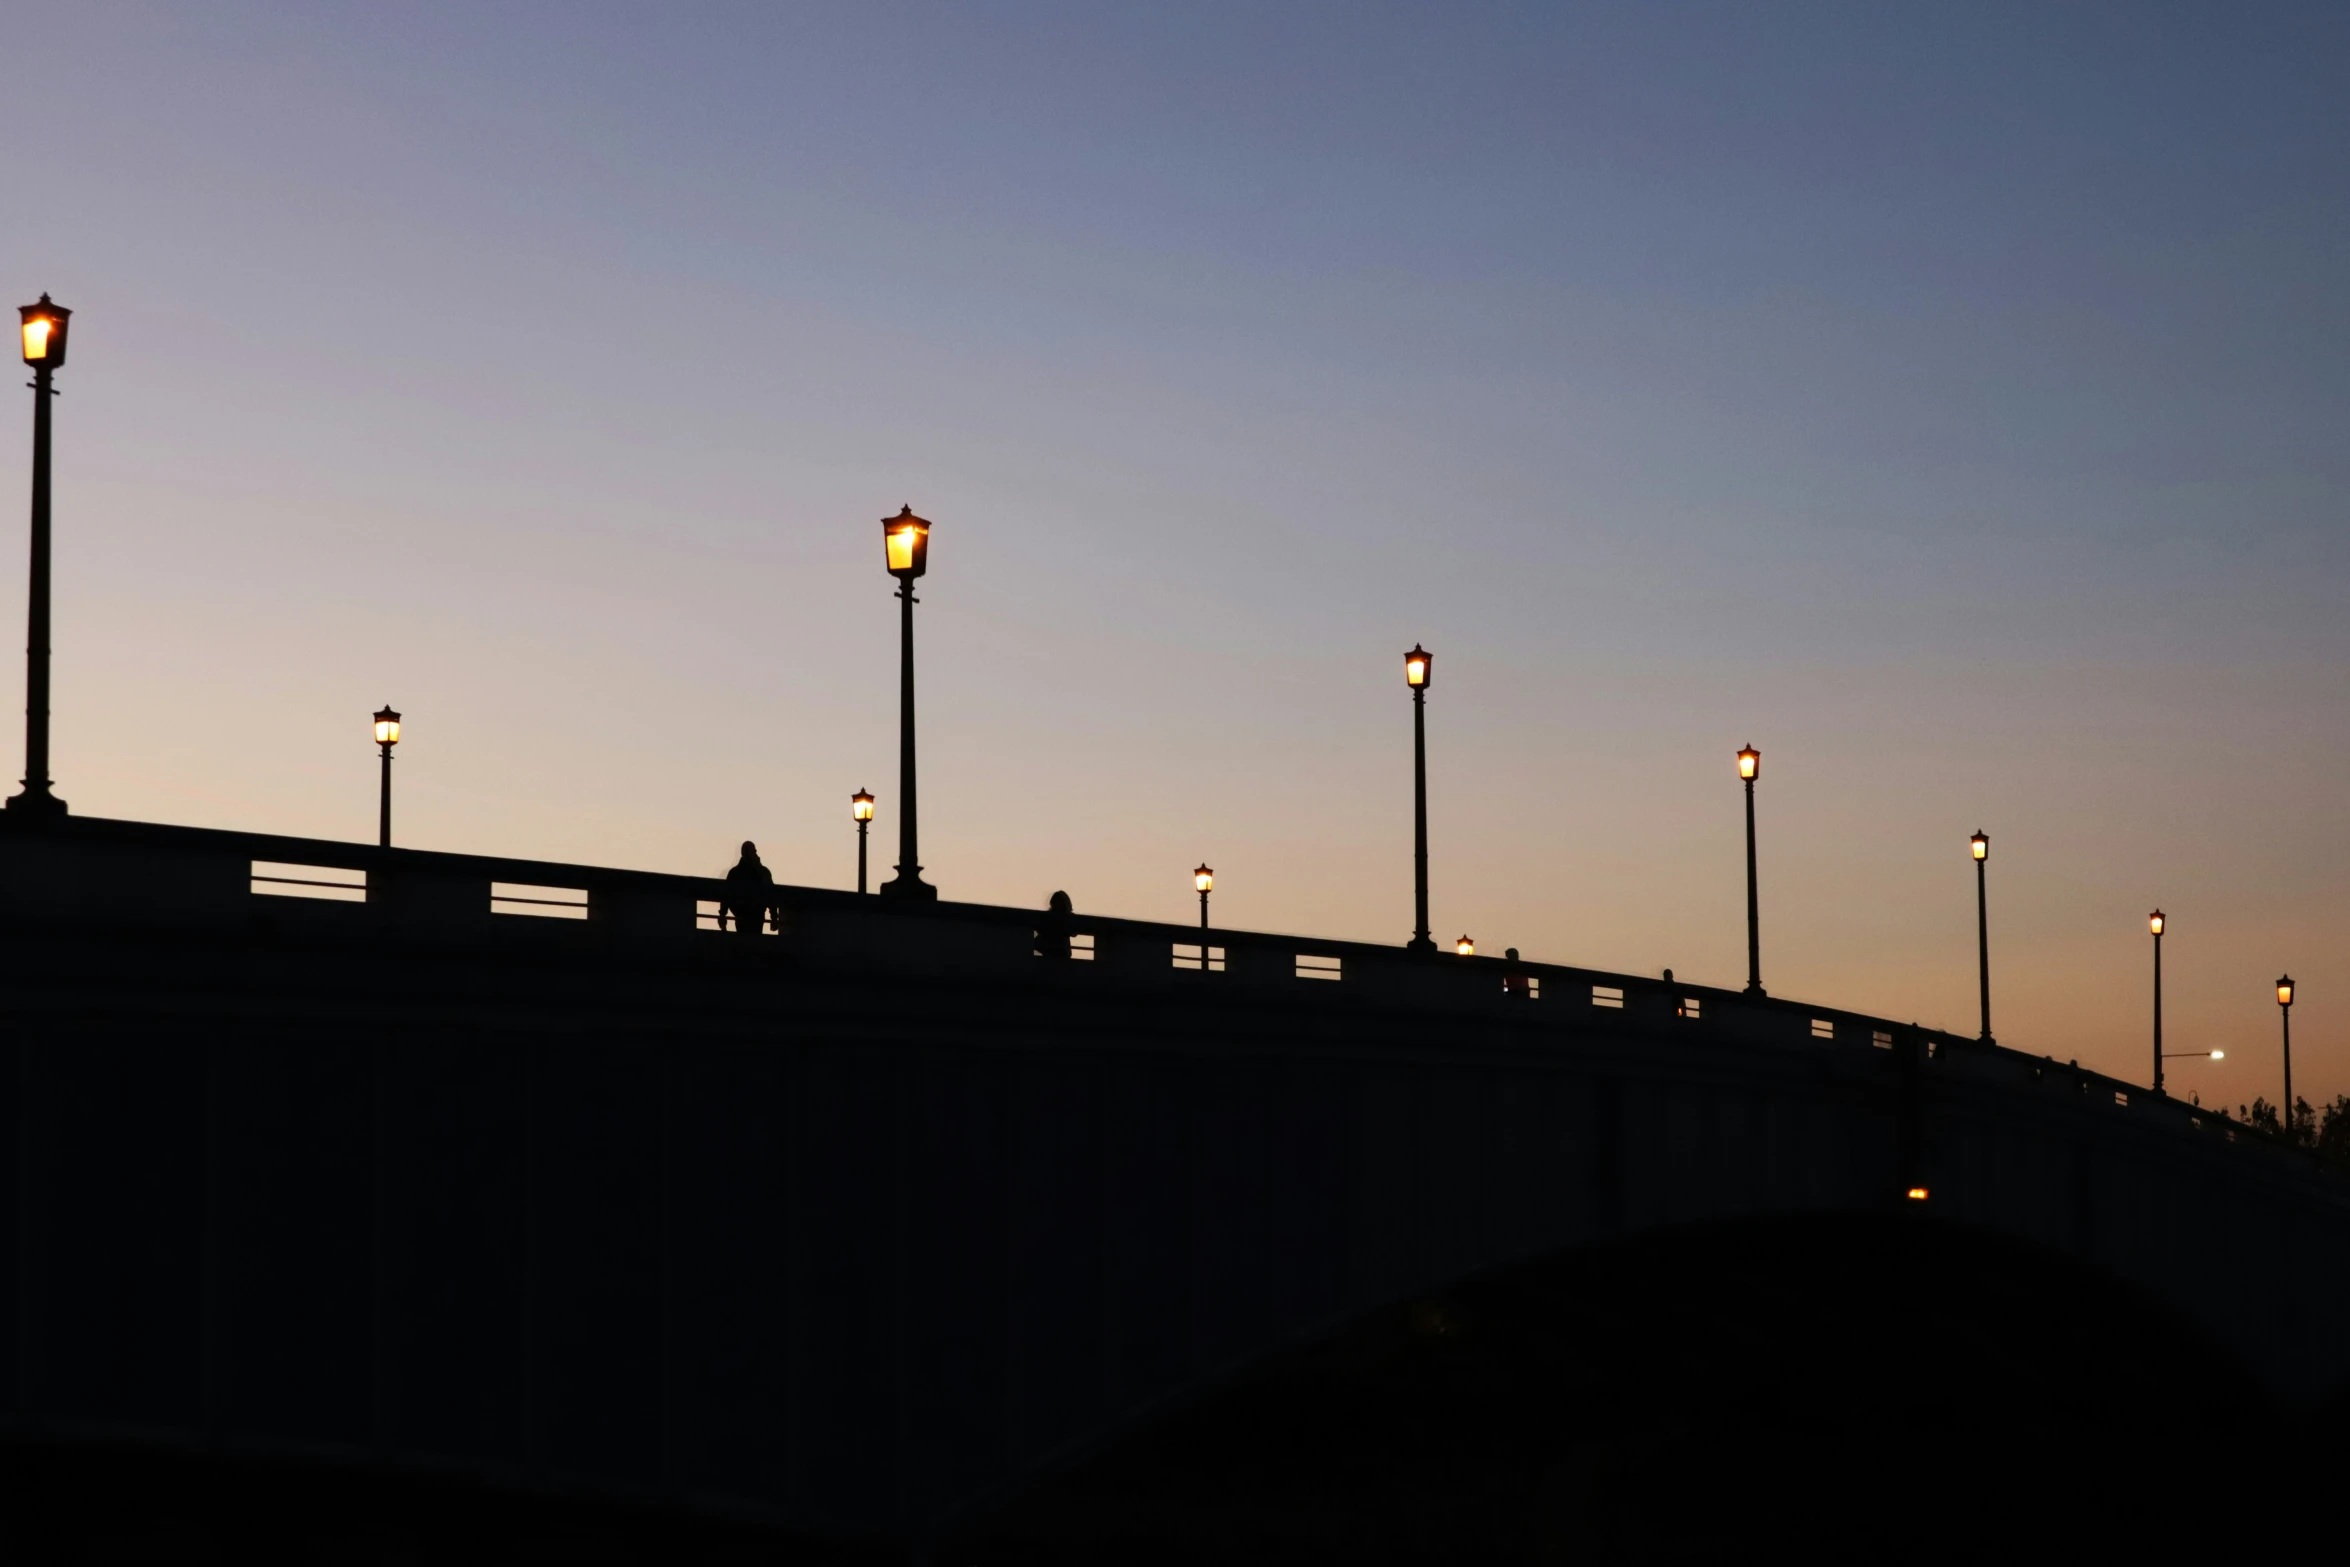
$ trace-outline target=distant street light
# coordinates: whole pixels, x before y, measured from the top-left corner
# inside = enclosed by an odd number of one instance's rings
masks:
[[[2283,1123],[2287,1137],[2291,1136],[2293,1128],[2294,1102],[2291,1084],[2290,1053],[2290,1011],[2294,998],[2294,983],[2289,975],[2281,975],[2276,984],[2276,997],[2279,1005],[2282,1030],[2284,1093]]]
[[[1766,993],[1759,977],[1759,905],[1758,900],[1754,793],[1759,771],[1760,752],[1748,744],[1737,753],[1738,773],[1743,783],[1745,802],[1747,909],[1749,963],[1749,976],[1746,994],[1761,996]]]
[[[852,812],[857,832],[857,890],[860,895],[867,893],[867,838],[874,811],[874,796],[861,788],[852,798]]]
[[[381,775],[379,802],[379,844],[388,848],[391,844],[393,747],[399,742],[401,731],[401,715],[386,705],[374,715],[374,737],[380,747]]]
[[[65,363],[71,311],[53,303],[45,292],[36,304],[20,307],[23,359],[33,370],[35,395],[31,497],[27,659],[26,768],[21,792],[7,800],[5,808],[36,816],[64,815],[67,805],[53,794],[49,771],[49,692],[51,625],[51,425],[52,373]]]
[[[2153,1091],[2159,1095],[2163,1092],[2163,1073],[2162,1062],[2165,1058],[2162,1048],[2163,1020],[2161,943],[2165,927],[2165,917],[2159,908],[2148,915],[2148,927],[2153,940],[2153,1044],[2154,1064]]]
[[[1473,956],[1475,952],[1475,945],[1473,940],[1468,934],[1463,934],[1456,942],[1456,954],[1463,957]]]
[[[1194,881],[1200,904],[1200,921],[1203,940],[1203,967],[1205,962],[1204,944],[1210,928],[1209,919],[1209,896],[1214,884],[1214,873],[1206,863],[1202,862],[1194,871]]]
[[[1970,839],[1971,852],[1978,871],[1978,921],[1979,977],[1981,1012],[1980,1040],[1986,1044],[1992,1043],[1990,988],[1988,971],[1987,898],[1985,879],[1989,839],[1979,828]]]
[[[921,879],[918,852],[915,725],[914,631],[915,581],[926,573],[928,534],[932,525],[905,506],[897,516],[883,519],[887,569],[898,580],[901,603],[901,714],[900,855],[895,877],[881,888],[882,895],[917,901],[936,901],[938,890]]]
[[[1429,932],[1425,732],[1425,695],[1432,678],[1432,655],[1417,643],[1405,656],[1405,674],[1414,704],[1415,851],[1415,928],[1406,950],[1433,953],[1436,949]]]

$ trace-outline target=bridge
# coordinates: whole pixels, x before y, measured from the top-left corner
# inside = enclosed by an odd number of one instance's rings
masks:
[[[289,1494],[395,1496],[410,1519],[494,1506],[895,1559],[973,1549],[1085,1476],[1133,1475],[1140,1443],[1191,1420],[1230,1452],[1355,1344],[1444,1339],[1454,1322],[1545,1321],[1606,1296],[1627,1302],[1604,1349],[1664,1386],[1672,1349],[1639,1325],[1671,1310],[1700,1339],[1759,1309],[1734,1279],[1779,1264],[1777,1338],[1812,1320],[1960,1343],[2039,1344],[2036,1377],[2123,1360],[2163,1407],[2278,1409],[2350,1387],[2350,1187],[2238,1123],[2061,1061],[1835,1008],[1660,978],[1258,933],[789,887],[757,933],[718,930],[718,880],[114,821],[0,817],[0,1271],[0,1424],[35,1514],[89,1531],[130,1497],[176,1517],[241,1495],[282,1518]]]

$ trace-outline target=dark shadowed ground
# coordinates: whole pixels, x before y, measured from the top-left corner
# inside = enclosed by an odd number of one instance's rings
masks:
[[[1048,1483],[997,1504],[929,1555],[937,1563],[1715,1561],[1768,1549],[1846,1560],[1978,1559],[2028,1550],[2237,1550],[2326,1541],[2345,1447],[2341,1406],[2289,1414],[2270,1405],[2186,1325],[2092,1270],[2000,1241],[1903,1218],[1704,1227],[1536,1264],[1388,1310],[1241,1376],[1213,1395],[1076,1461]],[[111,1446],[4,1448],[6,1559],[98,1563],[852,1563],[914,1559],[891,1547],[783,1538],[746,1523],[337,1466],[250,1465]]]

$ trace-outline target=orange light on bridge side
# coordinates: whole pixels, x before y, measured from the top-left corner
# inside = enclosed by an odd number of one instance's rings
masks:
[[[1475,945],[1473,939],[1464,933],[1456,943],[1456,954],[1465,957],[1475,955]]]
[[[1907,1200],[1922,1202],[1928,1200],[1929,1194],[1928,1188],[1921,1186],[1913,1186],[1907,1190]]]

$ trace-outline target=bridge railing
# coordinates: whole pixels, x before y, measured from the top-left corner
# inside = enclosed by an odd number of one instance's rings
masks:
[[[835,889],[777,885],[772,913],[751,936],[722,931],[723,879],[91,818],[30,826],[0,816],[0,918],[268,928],[448,942],[565,946],[585,944],[924,975],[1035,979],[1067,987],[1241,998],[1337,1008],[1370,1007],[1500,1017],[1542,1027],[1596,1027],[1671,1042],[1887,1053],[1900,1067],[1952,1080],[2036,1084],[2054,1103],[2083,1104],[2220,1141],[2299,1156],[2240,1122],[2089,1070],[1909,1023],[1690,982],[1483,955],[1413,954],[1395,946],[956,902],[911,905]]]

